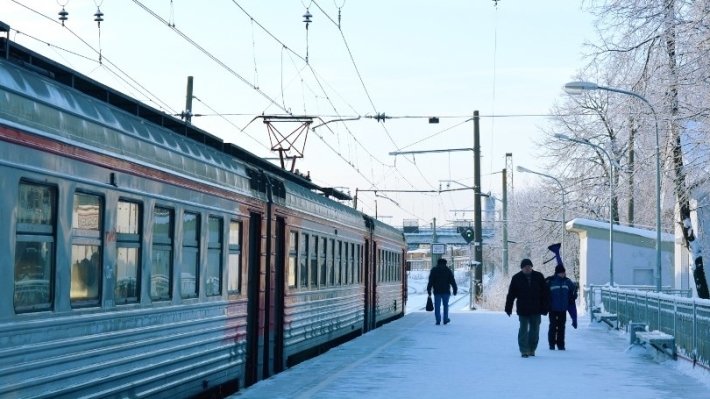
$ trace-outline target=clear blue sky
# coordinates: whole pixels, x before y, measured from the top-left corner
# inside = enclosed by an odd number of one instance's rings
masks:
[[[394,118],[381,124],[370,118],[347,122],[332,122],[309,134],[304,157],[295,167],[310,173],[316,184],[345,187],[354,195],[355,189],[438,189],[440,180],[452,179],[470,186],[473,180],[472,153],[460,152],[416,156],[416,161],[388,155],[391,151],[463,148],[472,146],[472,122],[465,123],[475,109],[481,111],[482,191],[502,192],[500,172],[505,166],[505,153],[512,152],[514,164],[541,170],[534,141],[547,118],[521,115],[544,115],[563,94],[560,88],[582,64],[583,42],[593,39],[592,18],[581,10],[581,1],[552,1],[499,0],[455,1],[290,0],[136,1],[59,1],[0,0],[3,21],[22,33],[12,32],[12,39],[171,114],[184,110],[187,75],[195,76],[193,113],[225,115],[196,117],[193,124],[264,157],[271,156],[266,126],[259,120],[249,123],[256,115],[290,113],[322,116],[323,121],[384,113],[389,116],[440,116],[439,125],[429,125],[426,118]],[[473,209],[471,191],[451,194],[387,194],[393,201],[362,192],[358,208],[374,215],[376,199],[379,217],[398,226],[402,219],[418,218],[423,225],[436,216],[439,225],[464,215],[451,209]],[[221,66],[165,24],[170,23],[226,66]],[[535,180],[531,175],[514,175],[516,188]],[[63,4],[69,15],[64,28],[57,19]],[[98,5],[104,14],[100,30],[93,18]],[[302,17],[307,7],[313,16],[307,32]],[[341,31],[337,26],[339,6],[341,15]],[[283,125],[286,134],[296,127]],[[311,69],[303,62],[307,52]],[[98,48],[103,62],[98,64]]]

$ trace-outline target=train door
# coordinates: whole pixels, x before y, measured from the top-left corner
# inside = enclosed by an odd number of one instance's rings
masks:
[[[370,293],[371,296],[369,313],[370,311],[369,329],[371,330],[376,328],[376,324],[377,316],[376,312],[377,306],[377,295],[378,267],[378,253],[377,244],[373,236],[372,242],[371,263],[371,267],[372,273]]]
[[[402,299],[402,308],[406,310],[406,306],[408,299],[408,284],[409,268],[409,264],[406,260],[406,254],[407,254],[406,250],[401,250],[401,256],[400,263],[402,272],[401,275],[403,291],[402,294],[403,298]]]
[[[284,370],[284,339],[283,335],[284,327],[284,306],[285,290],[286,252],[286,225],[284,217],[277,217],[276,221],[275,236],[275,282],[274,291],[274,318],[273,338],[274,342],[273,347],[273,372],[277,373]]]
[[[363,332],[369,331],[375,328],[376,324],[376,307],[377,275],[376,250],[377,246],[370,232],[370,236],[365,241],[365,252],[364,256],[365,262],[365,299],[364,322]]]
[[[262,368],[258,366],[264,362],[260,357],[263,352],[264,343],[258,331],[263,331],[263,309],[260,305],[261,301],[260,293],[264,292],[263,281],[261,277],[261,243],[262,215],[258,213],[251,213],[249,222],[248,265],[247,310],[247,340],[245,372],[245,386],[249,386],[257,382],[260,378],[259,372]]]
[[[275,226],[272,226],[271,219],[267,217],[265,257],[262,262],[262,215],[258,213],[250,213],[249,238],[247,321],[247,348],[245,386],[249,386],[278,372],[283,370],[283,325],[285,270],[285,218],[277,217]]]
[[[369,238],[366,238],[364,248],[364,268],[363,272],[364,276],[364,312],[363,333],[369,331],[370,327],[370,323],[371,315],[370,317],[371,287],[370,289],[372,276],[371,270],[370,251],[370,242]]]

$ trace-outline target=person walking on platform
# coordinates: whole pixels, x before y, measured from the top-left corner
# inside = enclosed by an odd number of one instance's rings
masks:
[[[543,274],[533,270],[533,262],[529,259],[523,259],[520,264],[521,270],[512,277],[506,299],[505,312],[510,317],[512,313],[513,302],[516,302],[516,311],[519,321],[518,341],[519,349],[523,358],[535,355],[539,339],[539,328],[541,320],[541,315],[546,315],[548,310],[548,291]]]
[[[549,310],[549,320],[548,341],[550,350],[565,350],[565,333],[566,315],[572,305],[576,307],[574,303],[576,299],[576,286],[570,279],[566,277],[566,270],[562,264],[558,264],[555,269],[555,274],[546,278],[546,282],[549,290],[550,305]],[[576,317],[573,317],[573,326],[576,327]]]
[[[435,317],[436,325],[440,325],[442,320],[441,315],[440,308],[443,302],[443,323],[447,325],[450,321],[448,316],[449,312],[449,301],[451,293],[450,286],[453,290],[453,296],[457,295],[457,285],[452,271],[447,266],[447,262],[445,258],[440,258],[436,266],[431,269],[429,276],[427,287],[428,296],[431,296],[432,288],[434,292]]]

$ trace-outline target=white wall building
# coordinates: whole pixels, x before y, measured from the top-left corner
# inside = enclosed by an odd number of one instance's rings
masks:
[[[618,225],[614,225],[614,285],[639,285],[656,287],[656,251],[655,247],[656,231]],[[591,284],[602,285],[609,283],[609,223],[586,219],[576,218],[566,223],[566,231],[578,233],[580,241],[579,266],[580,279],[579,283],[582,288]],[[674,257],[674,249],[675,239],[672,234],[662,233],[661,260],[661,283],[663,287],[672,288],[677,288]]]

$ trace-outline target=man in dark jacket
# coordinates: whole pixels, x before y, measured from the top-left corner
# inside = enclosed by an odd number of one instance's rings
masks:
[[[555,274],[546,278],[546,282],[549,288],[550,298],[548,339],[550,350],[555,350],[555,345],[560,350],[565,350],[565,331],[566,315],[571,306],[575,306],[574,302],[576,299],[576,286],[570,279],[566,277],[566,271],[563,265],[558,264],[555,269]],[[576,320],[573,325],[576,327]],[[574,317],[576,319],[576,312]]]
[[[428,281],[427,288],[428,295],[431,296],[432,287],[434,292],[435,313],[436,325],[440,325],[441,319],[440,307],[443,302],[443,320],[444,324],[448,324],[450,320],[448,316],[449,304],[449,300],[451,293],[449,287],[453,288],[453,295],[457,295],[457,285],[452,271],[448,268],[446,259],[440,258],[436,266],[431,269]]]
[[[548,307],[548,291],[543,274],[533,270],[533,265],[530,259],[522,259],[521,264],[521,270],[512,277],[506,300],[505,309],[506,314],[511,315],[513,303],[516,300],[516,312],[519,319],[518,344],[522,357],[534,356],[539,340],[539,328],[541,320],[541,315],[546,315]]]

